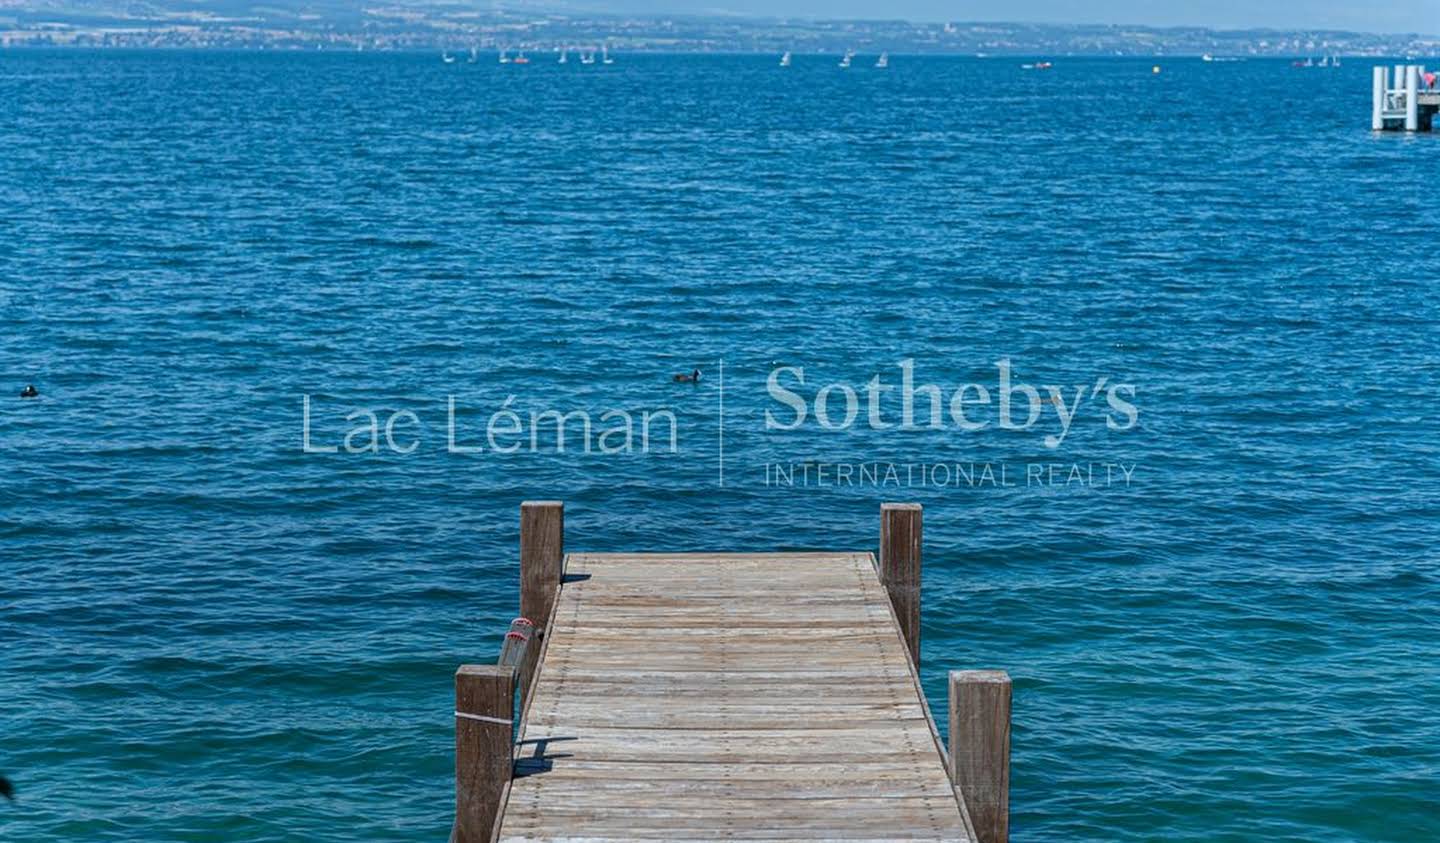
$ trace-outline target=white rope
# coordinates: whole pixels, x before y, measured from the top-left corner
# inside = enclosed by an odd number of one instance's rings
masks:
[[[461,718],[483,722],[514,726],[511,719],[492,717],[462,712],[457,710],[453,713],[457,718]]]

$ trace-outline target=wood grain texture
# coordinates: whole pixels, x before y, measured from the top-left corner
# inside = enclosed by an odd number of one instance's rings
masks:
[[[514,728],[508,723],[471,719],[461,715],[473,715],[507,721],[514,716],[515,668],[495,665],[463,665],[457,671],[455,677],[455,733],[456,801],[453,840],[457,843],[489,843],[502,803],[503,793],[511,777]]]
[[[534,624],[534,632],[521,662],[519,672],[522,694],[528,696],[545,637],[548,632],[547,625],[560,585],[563,569],[564,506],[560,501],[529,501],[521,503],[520,532],[520,567],[521,571],[520,614]]]
[[[1008,839],[1008,802],[1012,684],[1007,673],[996,670],[952,671],[949,675],[949,724],[951,777],[963,797],[980,843],[1005,843]]]
[[[915,666],[920,665],[921,623],[921,573],[923,540],[922,527],[923,512],[920,504],[884,503],[881,508],[881,525],[879,549],[879,576],[887,591]]]
[[[870,554],[573,554],[568,557],[547,645],[524,720],[498,838],[502,841],[900,840],[971,841],[900,631]]]

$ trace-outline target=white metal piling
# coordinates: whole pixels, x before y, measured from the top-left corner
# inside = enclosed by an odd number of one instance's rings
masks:
[[[1419,128],[1419,65],[1407,65],[1405,80],[1405,131],[1410,132],[1416,132]]]
[[[1372,102],[1372,130],[1379,131],[1384,130],[1384,109],[1386,93],[1386,67],[1376,65],[1373,69]]]

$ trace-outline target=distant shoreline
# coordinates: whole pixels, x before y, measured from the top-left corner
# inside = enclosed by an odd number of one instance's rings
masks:
[[[414,47],[358,49],[336,47],[195,45],[162,45],[20,44],[0,46],[0,53],[77,53],[90,52],[121,53],[176,53],[310,55],[353,55],[432,56],[446,51],[465,52],[453,47]],[[1114,55],[1109,54],[1026,51],[986,53],[901,51],[881,48],[865,48],[852,51],[857,55],[877,55],[884,51],[894,58],[947,59],[979,61],[999,60],[1052,59],[1104,61],[1202,60],[1206,53],[1141,53]],[[1230,60],[1265,62],[1289,62],[1323,56],[1360,61],[1396,61],[1433,58],[1440,61],[1440,48],[1424,54],[1325,52],[1252,55],[1218,52],[1208,54]],[[625,55],[690,57],[772,57],[780,55],[785,50],[725,50],[617,48],[611,50]],[[792,52],[796,58],[840,58],[847,49]],[[554,57],[560,53],[557,48],[524,48],[531,55]],[[494,60],[500,49],[480,48],[479,55]],[[577,51],[571,47],[572,62]],[[512,54],[517,48],[508,48]]]
[[[1285,58],[1328,55],[1359,57],[1440,55],[1440,35],[1329,30],[1222,29],[1125,25],[962,22],[920,23],[897,20],[832,20],[665,16],[576,15],[470,10],[447,6],[418,6],[401,12],[384,8],[330,9],[306,16],[280,8],[251,9],[242,17],[223,17],[180,6],[177,0],[157,0],[161,10],[137,17],[119,0],[99,0],[83,14],[7,7],[0,16],[0,47],[84,47],[150,49],[233,49],[361,51],[518,50],[549,52],[564,47],[590,50],[604,45],[621,52],[692,54],[836,54],[848,50],[915,55],[1095,56],[1157,58],[1214,55]]]

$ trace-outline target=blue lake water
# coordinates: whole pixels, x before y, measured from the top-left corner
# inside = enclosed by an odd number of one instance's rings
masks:
[[[1440,138],[1369,133],[1370,63],[1303,72],[1277,60],[1240,63],[1065,59],[1049,72],[1024,72],[1021,61],[893,57],[889,71],[801,55],[787,72],[765,57],[619,56],[616,65],[441,63],[436,55],[0,52],[0,376],[0,643],[0,770],[16,781],[20,801],[0,808],[4,840],[444,840],[452,810],[452,669],[492,657],[517,601],[517,505],[523,498],[564,498],[570,549],[872,549],[882,499],[926,505],[923,683],[942,712],[947,668],[1006,667],[1015,679],[1012,822],[1015,841],[1415,841],[1440,838],[1439,329],[1435,184]],[[673,417],[678,437],[613,454],[528,440],[534,411]],[[1017,384],[1058,385],[1074,416],[1063,437],[1055,404],[1028,430],[1000,429],[997,403],[971,405],[972,431],[949,415],[956,387],[976,382],[998,398],[1001,359]],[[880,376],[880,425],[899,423],[901,362],[943,391],[942,426],[928,430],[928,392],[916,398],[921,430],[871,427],[864,384]],[[356,408],[377,413],[380,453],[344,451]],[[774,370],[811,414],[796,430],[766,429],[795,415],[765,390]],[[845,427],[846,390],[830,389],[826,429],[813,416],[816,390],[833,382],[855,389],[857,418]],[[1114,384],[1133,385],[1134,425],[1115,412],[1103,397]],[[856,466],[894,464],[896,482],[857,482]],[[988,465],[1007,481],[961,483],[957,467]],[[302,451],[305,395],[313,448]],[[459,447],[448,449],[450,395]],[[698,386],[670,381],[698,366]]]

